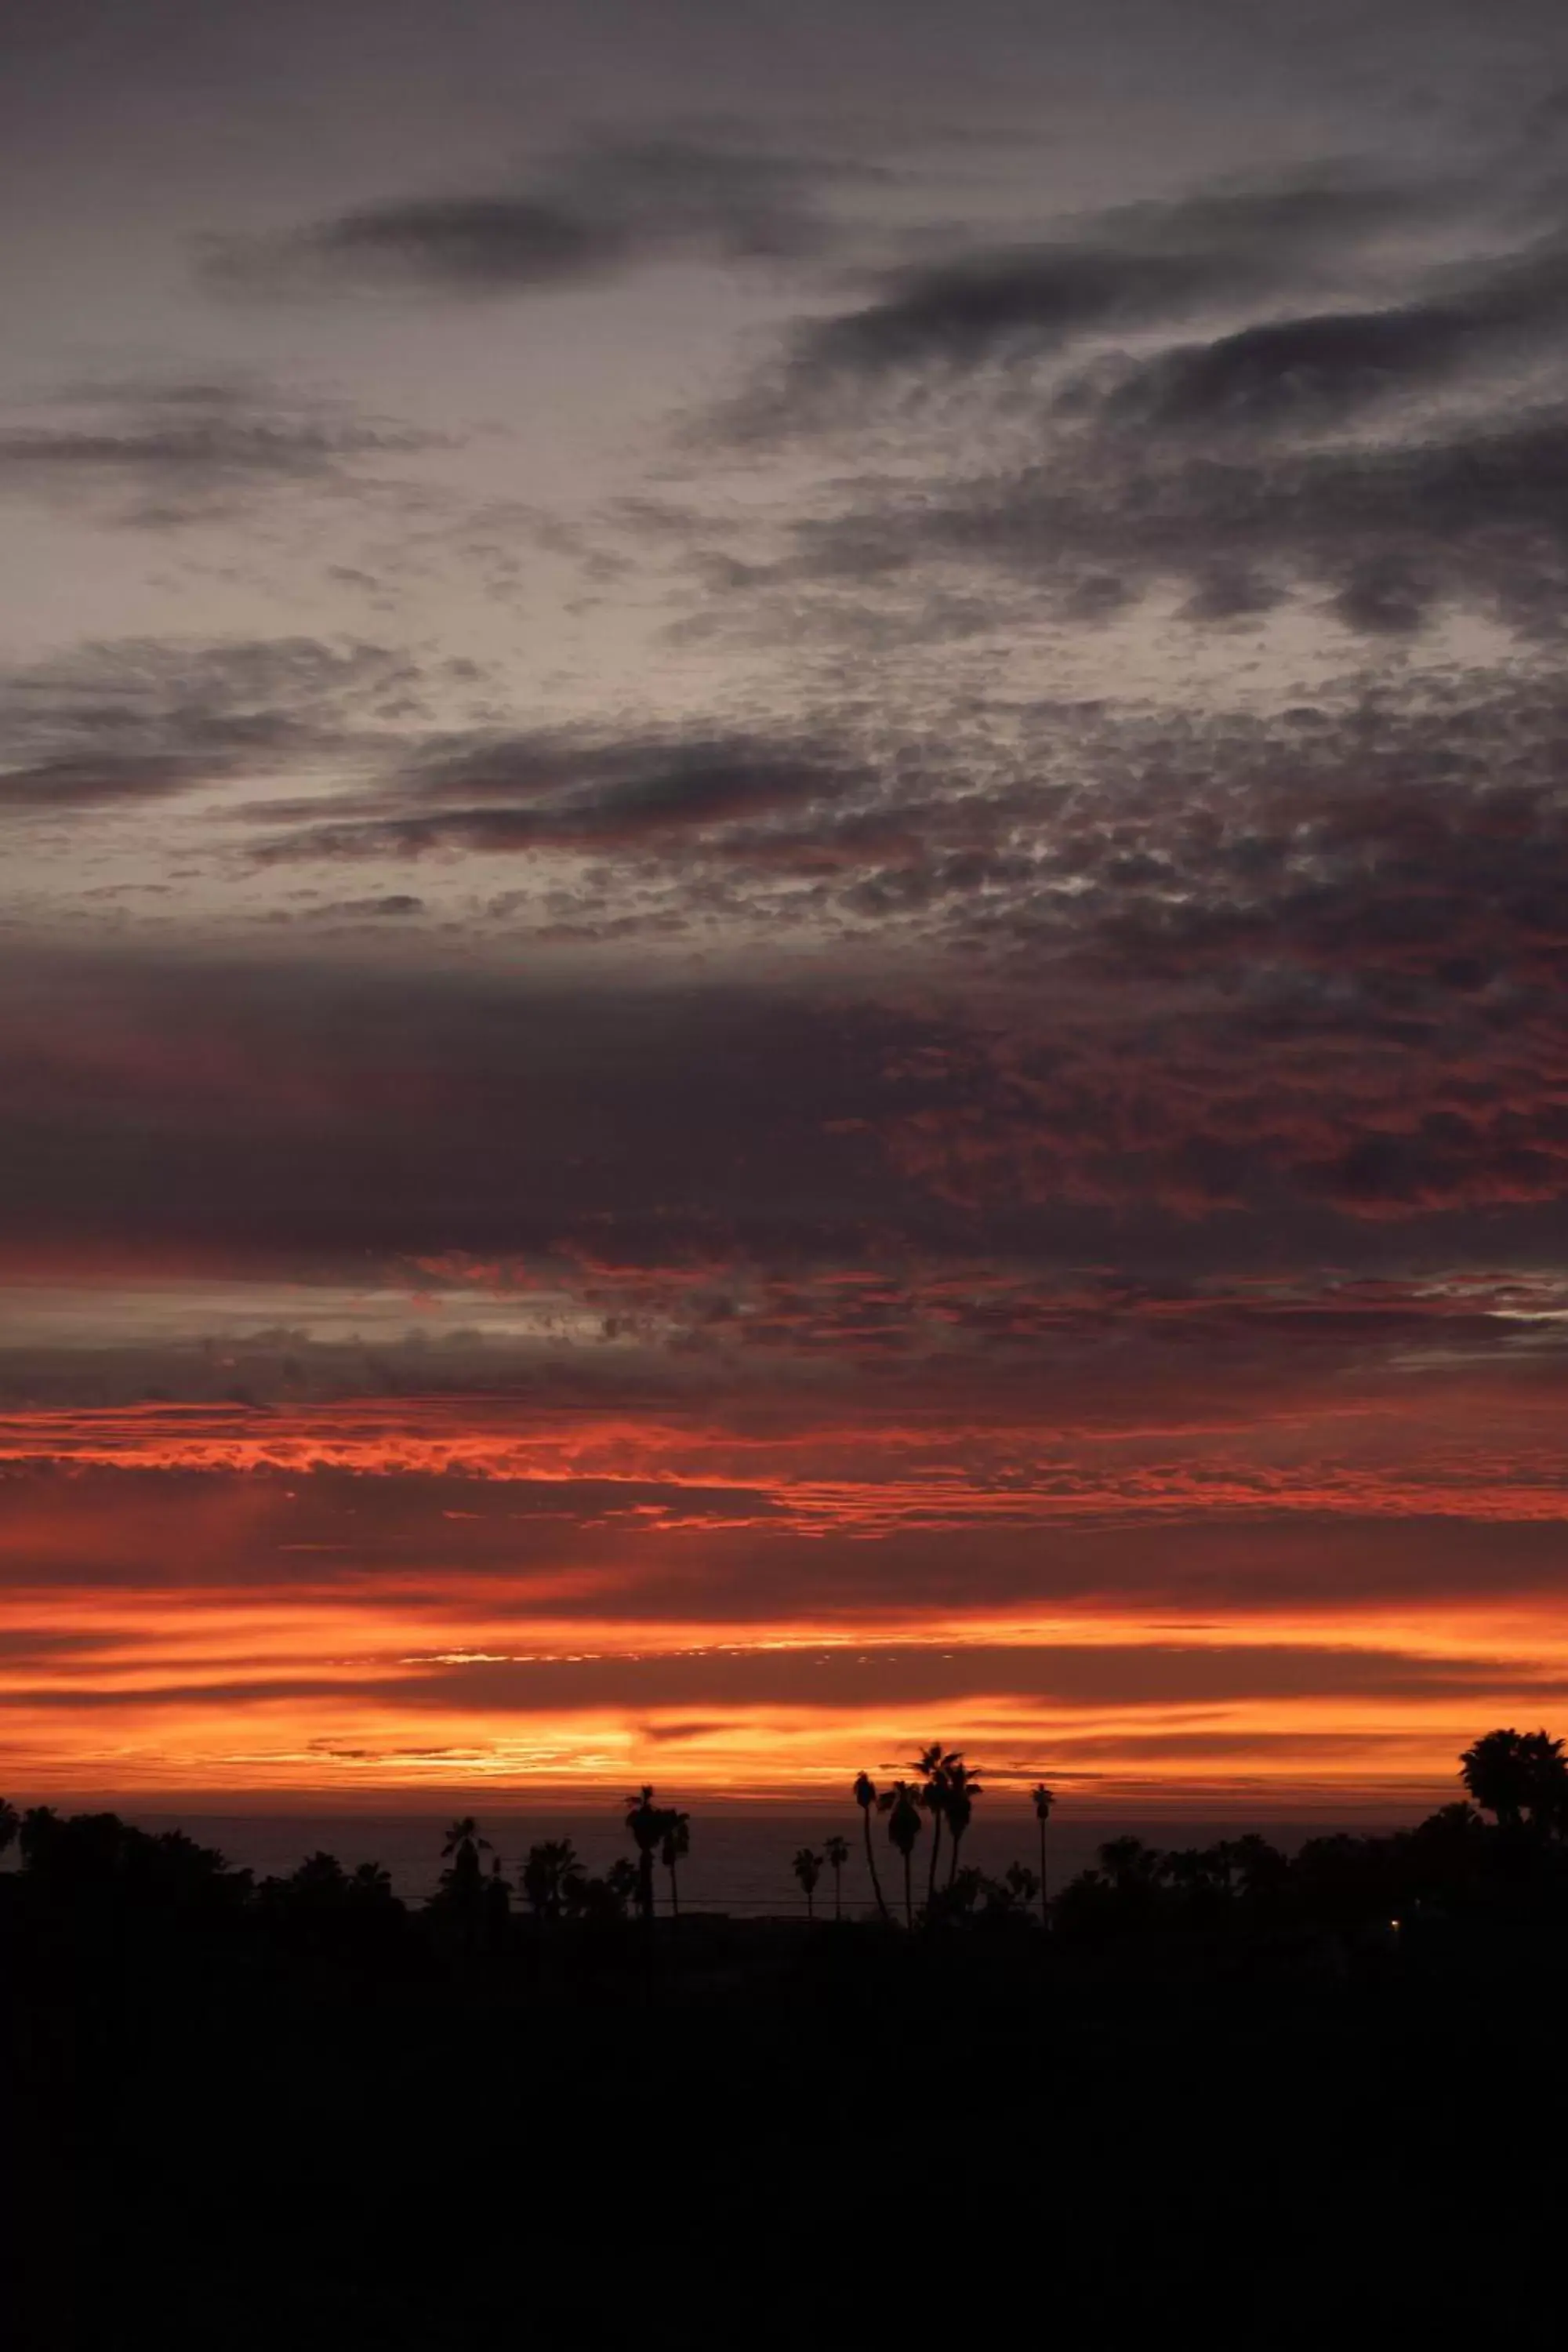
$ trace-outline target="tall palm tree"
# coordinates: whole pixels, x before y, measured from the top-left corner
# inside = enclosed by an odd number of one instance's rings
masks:
[[[689,1815],[686,1811],[665,1808],[660,1816],[661,1825],[659,1848],[660,1861],[669,1874],[672,1917],[679,1919],[677,1869],[678,1862],[689,1853]]]
[[[447,1831],[442,1848],[442,1857],[458,1860],[466,1845],[476,1859],[479,1852],[489,1850],[489,1841],[479,1833],[476,1819],[470,1815],[454,1821]]]
[[[664,1826],[662,1811],[654,1803],[655,1793],[651,1785],[644,1784],[637,1795],[626,1799],[626,1827],[637,1849],[637,1906],[645,1920],[651,1922],[654,1910],[653,1859],[662,1841]]]
[[[1048,1927],[1048,1902],[1047,1860],[1047,1826],[1055,1802],[1054,1792],[1043,1782],[1035,1786],[1031,1793],[1038,1826],[1039,1850],[1039,1885],[1042,1927]]]
[[[807,1847],[803,1847],[795,1853],[792,1868],[805,1895],[809,1922],[815,1918],[814,1900],[816,1889],[819,1882],[825,1857]]]
[[[889,1838],[902,1857],[907,1927],[912,1931],[911,1856],[921,1828],[921,1791],[914,1785],[900,1779],[878,1797],[879,1809],[889,1815]]]
[[[962,1840],[972,1822],[973,1801],[984,1793],[977,1775],[965,1765],[961,1755],[954,1754],[948,1765],[945,1812],[950,1833],[951,1848],[948,1885],[953,1885],[958,1867]]]
[[[854,1797],[862,1811],[865,1848],[869,1874],[879,1914],[882,1920],[889,1922],[889,1916],[879,1881],[871,1836],[870,1817],[872,1809],[880,1804],[877,1786],[863,1770],[858,1776],[853,1787]]]
[[[849,1857],[849,1843],[841,1836],[834,1833],[825,1841],[825,1858],[834,1875],[835,1921],[842,1921],[841,1873]]]
[[[944,1752],[939,1740],[929,1744],[911,1763],[910,1769],[920,1776],[919,1803],[932,1816],[933,1834],[928,1881],[928,1906],[934,1895],[936,1870],[943,1821],[946,1815],[952,1768],[962,1760],[956,1752]]]

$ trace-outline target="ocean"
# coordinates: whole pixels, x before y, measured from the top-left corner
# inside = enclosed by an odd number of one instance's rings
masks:
[[[679,1870],[680,1907],[751,1916],[799,1916],[806,1907],[790,1864],[802,1844],[821,1853],[825,1838],[837,1831],[851,1845],[842,1881],[845,1911],[857,1916],[873,1908],[858,1808],[818,1809],[687,1799],[691,1817],[691,1850]],[[416,1904],[433,1892],[442,1864],[440,1847],[448,1812],[151,1812],[123,1805],[124,1816],[148,1830],[179,1829],[258,1875],[285,1874],[315,1850],[330,1851],[348,1867],[371,1860],[388,1869],[396,1894]],[[1333,1818],[1180,1817],[1158,1808],[1140,1819],[1058,1811],[1047,1830],[1048,1871],[1053,1890],[1092,1862],[1100,1843],[1121,1834],[1138,1834],[1159,1847],[1203,1846],[1252,1829],[1290,1852],[1308,1837],[1342,1827],[1364,1833],[1417,1817],[1426,1806],[1364,1815],[1349,1809]],[[601,1874],[616,1857],[635,1853],[618,1805],[488,1809],[474,1801],[479,1826],[511,1878],[532,1842],[568,1837],[589,1872]],[[1035,1816],[1015,1803],[987,1814],[981,1805],[963,1846],[963,1860],[996,1874],[1015,1860],[1037,1868],[1038,1841]],[[901,1864],[887,1839],[885,1821],[872,1818],[877,1865],[889,1900],[901,1887]],[[926,1883],[930,1831],[923,1832],[913,1864],[917,1897]],[[816,1897],[818,1916],[833,1908],[832,1874],[825,1872]],[[668,1882],[658,1873],[660,1908],[668,1907]],[[949,1849],[944,1837],[941,1868],[945,1872]]]

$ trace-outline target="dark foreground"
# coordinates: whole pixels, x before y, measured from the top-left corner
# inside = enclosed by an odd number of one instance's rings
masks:
[[[497,1940],[397,1911],[329,1927],[95,1885],[40,1892],[4,1880],[6,2284],[17,2347],[383,2345],[886,2342],[900,2336],[1115,2345],[1166,2335],[1256,2346],[1435,2330],[1438,2342],[1557,2312],[1564,2173],[1558,2153],[1568,2084],[1568,1925],[1552,1904],[1392,1932],[1155,1927],[1064,1942],[1036,1930],[963,1935],[709,1920],[596,1927],[515,1919]]]

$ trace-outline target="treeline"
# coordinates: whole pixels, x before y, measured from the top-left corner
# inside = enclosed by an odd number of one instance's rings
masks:
[[[1106,1841],[1094,1865],[1048,1891],[1050,1788],[1033,1790],[1037,1854],[993,1876],[963,1861],[963,1843],[984,1785],[959,1752],[931,1743],[885,1789],[862,1772],[853,1785],[869,1903],[844,1882],[855,1844],[837,1833],[795,1852],[791,1867],[813,1927],[820,1922],[857,1935],[1033,1936],[1063,1948],[1168,1932],[1312,1928],[1398,1938],[1426,1920],[1568,1915],[1568,1769],[1562,1740],[1500,1728],[1480,1738],[1459,1759],[1465,1795],[1411,1829],[1367,1836],[1338,1832],[1310,1839],[1291,1855],[1254,1833],[1193,1848],[1162,1849],[1131,1835]],[[375,1951],[421,1938],[432,1950],[504,1953],[521,1934],[577,1930],[618,1937],[654,1925],[658,1872],[666,1875],[671,1926],[679,1922],[679,1872],[693,1845],[692,1818],[644,1786],[623,1806],[630,1851],[602,1874],[589,1873],[568,1839],[533,1843],[510,1873],[472,1815],[453,1822],[444,1835],[438,1886],[420,1907],[405,1906],[377,1862],[347,1868],[331,1853],[314,1853],[288,1875],[258,1877],[179,1832],[147,1832],[108,1812],[65,1815],[42,1805],[22,1812],[0,1801],[0,1850],[17,1847],[16,1895],[53,1912],[110,1907],[156,1921],[194,1918]],[[879,1866],[877,1827],[885,1832],[884,1865]]]

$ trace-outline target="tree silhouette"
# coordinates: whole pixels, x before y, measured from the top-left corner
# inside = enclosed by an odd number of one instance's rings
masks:
[[[889,1815],[888,1828],[889,1839],[902,1857],[907,1927],[912,1931],[911,1856],[921,1828],[921,1791],[910,1782],[899,1779],[878,1797],[879,1808]]]
[[[978,1778],[965,1764],[961,1755],[954,1754],[948,1761],[945,1811],[951,1843],[949,1885],[952,1885],[958,1871],[962,1841],[972,1821],[973,1801],[984,1793]]]
[[[803,1847],[795,1853],[792,1868],[805,1895],[809,1922],[815,1918],[814,1900],[816,1889],[819,1882],[826,1857],[814,1852],[808,1847]]]
[[[441,1851],[444,1858],[452,1858],[456,1868],[461,1866],[465,1847],[476,1866],[479,1851],[489,1851],[489,1842],[479,1833],[476,1819],[470,1815],[455,1820],[447,1829]]]
[[[833,1834],[825,1841],[825,1858],[834,1875],[835,1921],[842,1921],[841,1873],[849,1857],[849,1844],[841,1835]]]
[[[672,1917],[679,1919],[679,1905],[677,1864],[689,1851],[689,1814],[677,1809],[664,1809],[660,1815],[659,1858],[669,1875]]]
[[[21,1815],[9,1801],[0,1799],[0,1853],[6,1852],[16,1839],[21,1824]]]
[[[934,1895],[936,1870],[943,1822],[947,1814],[952,1769],[962,1761],[957,1753],[943,1752],[940,1741],[928,1744],[912,1761],[910,1769],[920,1776],[919,1804],[931,1814],[934,1830],[928,1879],[928,1905]]]
[[[1055,1803],[1054,1793],[1047,1784],[1041,1782],[1033,1788],[1032,1798],[1038,1826],[1039,1857],[1039,1889],[1042,1926],[1048,1927],[1048,1895],[1047,1856],[1047,1826]]]
[[[637,1849],[637,1903],[643,1918],[651,1924],[654,1911],[654,1857],[661,1843],[664,1832],[663,1813],[656,1804],[653,1786],[645,1783],[637,1795],[626,1798],[626,1827]]]
[[[54,1835],[65,1825],[55,1809],[48,1806],[36,1806],[27,1809],[22,1815],[16,1833],[16,1840],[24,1866],[31,1869]]]
[[[1564,1761],[1563,1743],[1542,1731],[1524,1735],[1510,1727],[1493,1730],[1477,1740],[1460,1758],[1462,1780],[1475,1803],[1493,1814],[1501,1828],[1517,1829],[1527,1814],[1532,1827],[1542,1831],[1561,1827],[1568,1814],[1568,1764]]]
[[[537,1843],[530,1848],[520,1871],[520,1883],[525,1900],[536,1916],[556,1920],[574,1907],[585,1874],[570,1840],[553,1840]]]
[[[884,1922],[889,1922],[889,1916],[878,1874],[872,1840],[870,1821],[871,1811],[880,1801],[876,1785],[863,1770],[858,1776],[853,1787],[854,1796],[862,1811],[866,1857],[879,1915]]]

